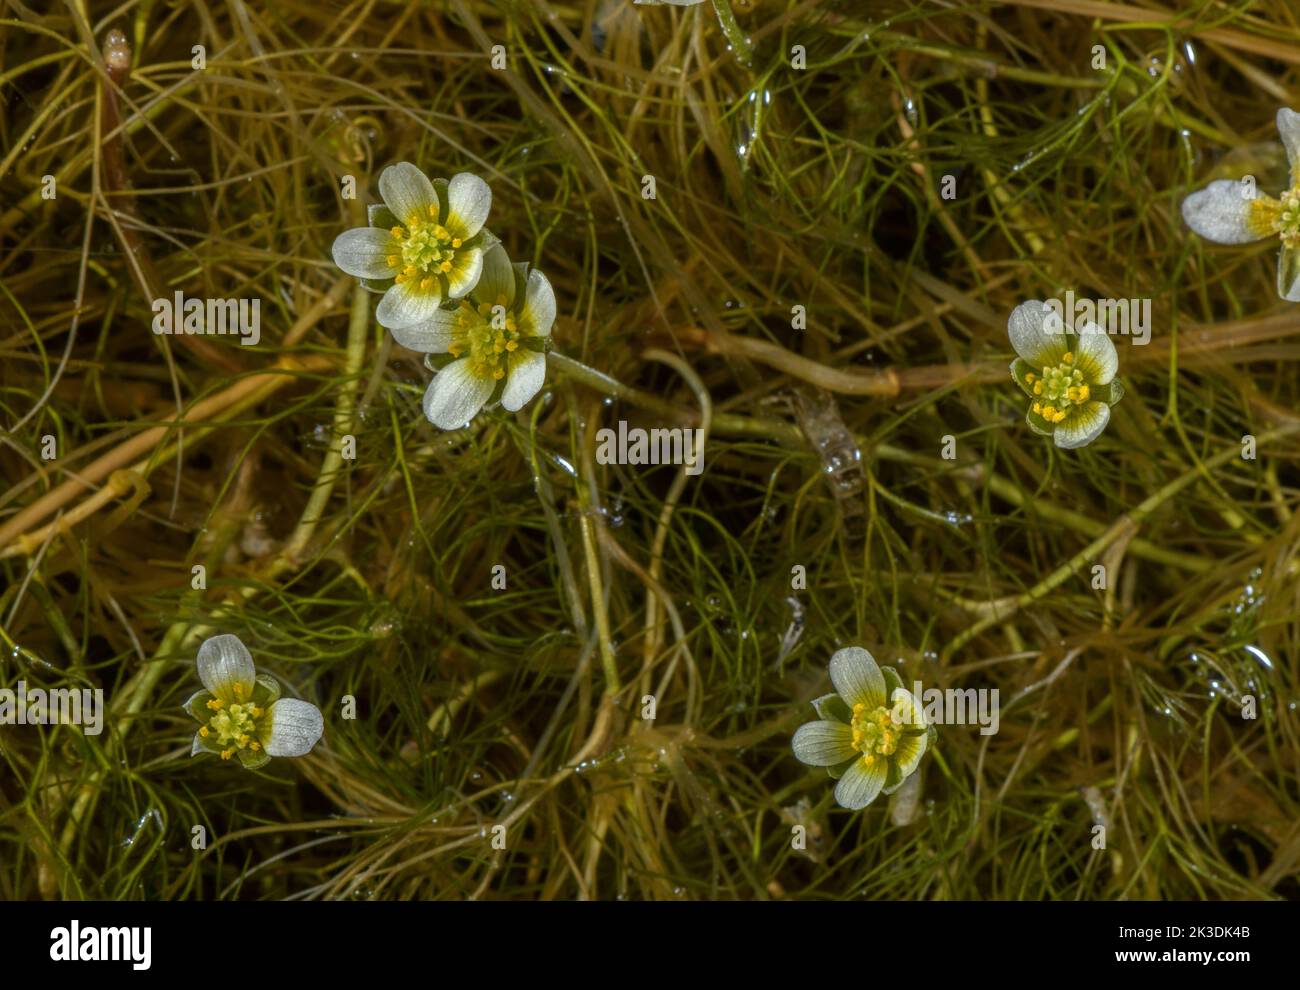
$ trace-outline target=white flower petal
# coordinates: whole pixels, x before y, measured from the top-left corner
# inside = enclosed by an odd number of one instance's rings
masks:
[[[513,267],[504,249],[499,243],[483,252],[482,269],[477,284],[471,292],[475,300],[492,305],[504,305],[508,311],[513,305],[516,294],[516,288]]]
[[[1118,366],[1118,358],[1116,349],[1108,334],[1096,324],[1086,323],[1079,331],[1074,343],[1076,354],[1076,366],[1080,366],[1089,384],[1108,384],[1115,376]]]
[[[455,430],[466,426],[480,410],[495,389],[495,382],[490,378],[481,378],[470,371],[468,359],[460,359],[441,369],[430,384],[424,396],[423,407],[426,417],[435,425],[444,430]]]
[[[228,703],[240,700],[250,700],[256,680],[256,670],[251,654],[235,635],[223,634],[205,640],[200,646],[196,662],[201,683],[217,698]]]
[[[1041,300],[1031,300],[1018,305],[1008,317],[1008,335],[1013,348],[1018,355],[1036,369],[1042,369],[1059,363],[1061,357],[1070,347],[1070,339],[1058,313]]]
[[[1293,179],[1300,174],[1300,114],[1288,108],[1280,108],[1276,115],[1276,126],[1287,153]]]
[[[911,728],[925,728],[928,724],[920,701],[908,689],[899,687],[895,689],[891,697],[891,714],[895,722]]]
[[[848,725],[830,721],[814,721],[801,726],[795,733],[792,742],[793,752],[800,761],[811,766],[824,767],[834,766],[852,758],[856,752],[852,744],[852,730]]]
[[[445,353],[453,343],[465,336],[464,317],[461,307],[455,309],[439,308],[430,318],[408,326],[389,329],[394,340],[403,347],[422,353]]]
[[[470,173],[458,173],[451,178],[447,191],[448,211],[443,223],[449,232],[462,239],[473,237],[483,226],[489,213],[492,199],[491,189],[483,179]]]
[[[1280,252],[1278,260],[1278,277],[1277,284],[1279,296],[1288,301],[1295,301],[1300,302],[1300,249],[1295,248],[1284,245]]]
[[[434,278],[429,289],[421,289],[417,279],[413,278],[387,288],[376,309],[376,319],[380,325],[392,330],[402,328],[433,318],[442,302],[439,280]]]
[[[541,271],[536,268],[529,270],[524,304],[520,314],[519,324],[521,332],[524,336],[549,336],[556,314],[556,304],[554,292],[549,281]]]
[[[267,755],[274,757],[294,757],[304,755],[311,750],[323,733],[323,715],[316,706],[298,699],[282,698],[274,703],[268,710],[268,728],[263,731],[263,747]]]
[[[510,356],[506,385],[500,402],[504,408],[512,412],[521,408],[535,396],[545,382],[546,360],[543,353],[522,349]]]
[[[1063,421],[1055,426],[1054,441],[1057,447],[1064,449],[1075,449],[1088,445],[1103,432],[1110,419],[1110,406],[1103,402],[1093,401],[1078,407]]]
[[[855,761],[844,774],[837,785],[835,791],[836,801],[844,808],[856,811],[869,805],[879,794],[884,785],[887,775],[888,761],[882,758],[877,758],[870,767],[865,766],[862,760]]]
[[[859,647],[847,647],[836,652],[831,658],[829,664],[830,677],[838,693],[850,707],[860,703],[871,709],[884,705],[886,698],[886,688],[884,676],[872,655],[866,649]]]
[[[896,761],[901,775],[905,777],[912,773],[918,765],[926,749],[928,740],[928,733],[923,732],[916,735],[905,735],[899,740],[893,756]]]
[[[1181,205],[1182,216],[1191,229],[1207,239],[1219,244],[1244,244],[1269,236],[1271,231],[1260,228],[1260,221],[1253,218],[1252,199],[1244,197],[1242,192],[1248,188],[1235,180],[1221,179],[1210,183],[1204,188],[1188,196]]]
[[[432,183],[420,169],[407,161],[386,167],[379,179],[379,190],[384,202],[401,223],[409,225],[413,220],[428,221],[434,218],[429,212],[429,206],[437,207],[438,201]]]
[[[331,247],[334,263],[345,273],[359,278],[374,279],[384,279],[393,277],[397,270],[387,262],[392,237],[389,231],[367,227],[349,229],[338,236]]]
[[[480,280],[484,265],[483,251],[478,248],[464,248],[456,251],[452,269],[444,275],[448,283],[448,299],[460,299],[475,289]]]

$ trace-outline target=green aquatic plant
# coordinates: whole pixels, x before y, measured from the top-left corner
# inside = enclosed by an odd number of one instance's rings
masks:
[[[1216,243],[1234,245],[1276,237],[1281,241],[1277,274],[1277,289],[1279,296],[1288,301],[1300,301],[1300,113],[1281,107],[1276,113],[1276,126],[1288,158],[1291,186],[1278,198],[1259,193],[1253,182],[1218,179],[1185,198],[1181,207],[1182,216],[1190,228],[1203,237]]]
[[[485,181],[470,173],[458,173],[449,180],[431,181],[420,169],[406,161],[385,168],[378,182],[383,204],[369,207],[369,226],[345,230],[333,242],[332,255],[336,265],[382,295],[375,317],[384,328],[399,328],[430,318],[444,300],[462,299],[476,284],[483,269],[483,251],[493,240],[484,225],[491,207],[492,191]]]
[[[555,294],[544,273],[523,263],[512,265],[503,247],[497,244],[485,252],[482,274],[475,288],[460,303],[439,308],[431,317],[416,324],[391,330],[396,342],[419,353],[451,355],[452,360],[441,368],[426,390],[422,406],[428,419],[443,430],[463,428],[488,402],[499,401],[506,410],[517,411],[537,394],[545,380],[547,346],[556,311]]]
[[[826,768],[831,777],[836,778],[835,800],[848,810],[860,810],[873,802],[880,794],[892,794],[918,767],[934,729],[928,725],[919,700],[902,685],[901,678],[892,667],[881,668],[869,651],[860,647],[845,647],[830,658],[829,673],[837,692],[817,698],[812,704],[822,719],[799,727],[791,744],[796,758],[809,765]]]
[[[1032,400],[1025,420],[1036,433],[1052,437],[1057,447],[1071,449],[1087,446],[1101,434],[1110,420],[1110,408],[1125,394],[1122,382],[1115,377],[1119,361],[1114,345],[1104,330],[1089,322],[1076,331],[1064,325],[1058,313],[1044,302],[1032,299],[1015,307],[1008,320],[1008,333],[1017,357],[1010,365],[1012,377]]]
[[[237,636],[226,634],[205,639],[197,653],[197,670],[204,687],[189,698],[182,707],[201,724],[194,737],[191,756],[204,752],[218,755],[225,761],[235,755],[246,769],[255,770],[266,764],[272,757],[298,757],[310,751],[323,734],[323,717],[318,707],[306,701],[280,697],[280,686],[273,676],[257,673],[251,654]]]

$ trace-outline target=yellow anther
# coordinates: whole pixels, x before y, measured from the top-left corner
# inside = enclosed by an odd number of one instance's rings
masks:
[[[1062,360],[1066,363],[1073,363],[1075,359],[1073,353],[1067,352],[1063,355]]]
[[[390,233],[394,239],[401,240],[404,235],[404,229],[400,226],[395,226],[390,231]]]
[[[1033,393],[1036,395],[1041,395],[1043,391],[1043,381],[1039,381],[1034,384]]]
[[[420,288],[425,291],[431,289],[434,283],[434,279],[431,277],[426,277],[420,281]]]
[[[863,765],[869,767],[873,765],[875,761],[875,756],[872,754],[865,754],[863,757]]]
[[[261,745],[257,740],[253,740],[250,744],[250,748],[255,752],[261,749]]]
[[[404,272],[408,277],[412,277],[418,274],[418,269],[413,265],[408,265],[404,268]]]
[[[505,375],[504,369],[498,368],[493,371],[492,376],[494,380],[501,380]]]
[[[206,707],[212,710],[220,710],[223,706],[224,703],[219,699],[213,698],[206,703]]]
[[[450,261],[445,260],[440,263],[438,267],[441,272],[446,273],[450,271],[452,267],[452,265]]]
[[[1025,379],[1027,383],[1032,384],[1036,380],[1036,376],[1031,372],[1025,374]]]
[[[233,692],[237,698],[241,698],[246,690],[245,686],[241,683],[236,682],[233,687]]]
[[[251,709],[251,713],[254,718],[258,718],[263,714],[264,710],[254,705]]]
[[[222,750],[219,757],[223,760],[229,760],[234,752],[233,748],[227,748],[229,749]]]
[[[399,273],[394,277],[395,284],[402,284],[410,278],[406,274]]]
[[[448,231],[443,226],[439,225],[434,228],[435,235],[441,240],[448,240],[450,236]]]
[[[1076,388],[1077,396],[1076,402],[1077,401],[1082,403],[1088,401],[1090,396],[1090,387],[1086,384]]]
[[[199,730],[200,736],[206,738],[209,734],[209,730],[207,726],[201,726]]]
[[[506,343],[506,349],[509,353],[515,351],[518,347],[518,342],[513,340]]]
[[[430,204],[427,209],[430,217],[436,221],[438,217],[438,208],[436,204]]]
[[[463,241],[459,238],[453,238],[451,245],[453,249],[459,249],[462,245]]]
[[[241,747],[246,746],[249,741],[249,736],[246,734],[241,734],[238,738],[238,742]]]
[[[1042,413],[1042,408],[1041,403],[1034,402],[1031,408],[1034,413],[1041,415]]]
[[[463,349],[463,345],[460,343],[452,343],[448,348],[448,353],[454,358],[459,357]]]
[[[387,265],[391,268],[396,268],[400,258],[396,255],[389,255],[385,258]]]

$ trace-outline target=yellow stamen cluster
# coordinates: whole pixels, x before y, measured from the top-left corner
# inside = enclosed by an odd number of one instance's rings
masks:
[[[1283,194],[1280,201],[1280,209],[1272,223],[1273,231],[1277,233],[1286,245],[1292,247],[1300,247],[1300,186]]]
[[[853,707],[851,724],[853,747],[863,754],[862,759],[864,766],[872,766],[878,758],[894,754],[904,728],[893,719],[890,709],[880,705],[869,711],[864,703],[857,703]]]
[[[477,377],[500,381],[507,373],[509,355],[518,349],[521,335],[514,315],[505,308],[505,299],[498,297],[497,303],[481,302],[476,306],[467,300],[461,304],[458,321],[464,337],[449,347],[449,354],[458,358],[468,346],[469,370]]]
[[[1080,405],[1090,400],[1090,386],[1084,382],[1084,374],[1075,364],[1075,354],[1067,351],[1061,358],[1061,364],[1043,369],[1042,376],[1026,375],[1026,382],[1032,385],[1033,394],[1044,401],[1034,400],[1032,411],[1050,423],[1059,423],[1065,419],[1071,405]]]
[[[205,705],[215,713],[199,731],[200,736],[206,739],[213,738],[215,743],[223,747],[219,755],[224,760],[229,760],[237,751],[248,749],[255,752],[261,749],[257,722],[265,713],[264,709],[250,702],[243,702],[242,698],[246,691],[242,685],[236,684],[233,691],[237,700],[228,705],[217,697],[208,701]]]
[[[428,291],[434,287],[436,275],[449,273],[455,265],[456,252],[464,243],[438,222],[438,206],[431,203],[427,208],[427,215],[414,214],[406,219],[406,226],[396,226],[391,229],[392,240],[385,260],[393,269],[400,269],[394,281],[399,284],[416,280],[421,290]]]

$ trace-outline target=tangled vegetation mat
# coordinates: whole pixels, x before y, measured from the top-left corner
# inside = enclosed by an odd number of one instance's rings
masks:
[[[592,1],[10,0],[0,18],[0,641],[0,897],[8,899],[1274,899],[1300,894],[1299,382],[1300,183],[1300,13],[1292,2],[711,0],[695,5]]]

